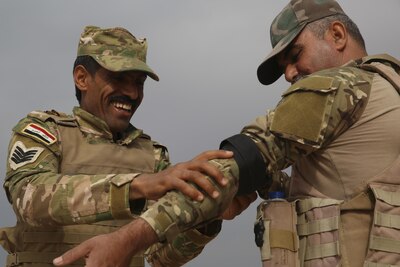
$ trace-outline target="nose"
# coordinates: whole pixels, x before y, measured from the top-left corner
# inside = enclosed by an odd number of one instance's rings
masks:
[[[141,88],[135,84],[133,83],[129,83],[124,86],[123,94],[124,94],[134,100],[135,100],[140,97],[140,92]]]
[[[285,68],[284,75],[285,73],[285,79],[290,83],[294,83],[295,80],[296,82],[297,77],[299,74],[299,73],[295,64],[288,64]]]

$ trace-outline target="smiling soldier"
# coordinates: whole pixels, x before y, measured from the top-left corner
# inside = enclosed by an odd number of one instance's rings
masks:
[[[207,160],[217,158],[230,158],[232,153],[224,151],[206,151],[190,161],[170,166],[167,149],[133,126],[130,121],[143,99],[144,84],[147,76],[158,82],[158,76],[146,63],[147,41],[136,38],[124,28],[103,29],[90,25],[84,29],[79,42],[77,58],[74,65],[73,74],[79,107],[74,107],[72,116],[55,111],[33,111],[15,126],[9,148],[6,179],[4,187],[17,217],[17,227],[0,229],[0,243],[8,251],[7,266],[51,266],[54,258],[79,243],[96,235],[112,232],[134,219],[146,209],[147,200],[155,200],[174,189],[197,201],[202,201],[205,193],[215,198],[219,195],[212,183],[203,177],[210,175],[222,186],[224,175]],[[174,245],[160,244],[162,255],[151,255],[161,264],[173,266],[181,265],[200,253],[202,249],[220,230],[221,220],[216,220],[202,227],[179,235]],[[123,266],[145,266],[142,252],[127,259]],[[76,264],[82,266],[86,263],[81,261]],[[185,247],[175,245],[185,243]]]

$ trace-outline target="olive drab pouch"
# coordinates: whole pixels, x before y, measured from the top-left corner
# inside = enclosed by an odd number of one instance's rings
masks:
[[[368,251],[364,266],[368,267],[375,266],[380,266],[384,267],[389,266],[400,266],[400,185],[377,183],[373,183],[369,185],[373,193],[375,200],[374,215],[372,227],[370,235]]]
[[[296,267],[300,266],[298,254],[299,246],[298,237],[296,232],[297,214],[296,216],[295,202],[289,202],[283,199],[273,199],[264,201],[257,207],[257,217],[254,228],[257,246],[260,247],[261,256],[263,267],[275,267],[279,266]]]
[[[298,214],[297,232],[299,236],[299,254],[301,265],[306,267],[311,266],[331,266],[333,267],[340,266],[340,253],[339,238],[340,216],[340,205],[343,201],[333,200],[335,199],[310,198],[299,200],[296,202],[297,216]]]

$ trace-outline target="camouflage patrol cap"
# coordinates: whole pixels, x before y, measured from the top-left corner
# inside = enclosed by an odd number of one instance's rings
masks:
[[[158,76],[155,73],[146,63],[147,43],[146,39],[138,39],[125,29],[120,27],[110,28],[103,29],[95,26],[86,26],[80,37],[77,56],[82,56],[86,55],[90,56],[106,69],[114,72],[129,71],[131,70],[144,72],[153,79],[157,81],[159,80]]]
[[[330,16],[338,14],[345,14],[339,4],[334,0],[291,0],[289,4],[277,15],[273,21],[270,28],[270,37],[273,50],[268,55],[258,68],[257,73],[258,78],[261,83],[267,85],[273,83],[282,75],[282,71],[279,67],[276,60],[276,55],[285,49],[298,35],[308,23]]]

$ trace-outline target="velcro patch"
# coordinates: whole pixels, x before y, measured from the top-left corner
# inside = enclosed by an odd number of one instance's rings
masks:
[[[45,145],[50,145],[56,142],[57,138],[55,136],[45,129],[37,124],[31,123],[25,127],[22,131],[25,134],[32,137],[42,143],[47,144]]]
[[[40,147],[36,147],[26,148],[26,147],[21,141],[17,141],[12,148],[10,154],[9,162],[10,166],[13,170],[15,170],[29,163],[35,162],[39,156],[44,150],[45,149]]]

